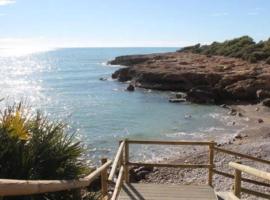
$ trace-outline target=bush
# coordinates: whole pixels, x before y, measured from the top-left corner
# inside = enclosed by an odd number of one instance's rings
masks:
[[[70,136],[66,133],[65,124],[58,122],[54,122],[50,121],[44,116],[38,112],[35,114],[31,114],[28,112],[28,108],[20,103],[13,106],[9,106],[1,113],[0,122],[0,178],[15,179],[27,179],[31,180],[40,179],[75,179],[85,175],[89,170],[82,160],[81,157],[84,151],[82,145],[78,142],[74,142],[73,136]],[[78,200],[82,198],[79,190],[61,192],[44,194],[24,197],[7,197],[2,199],[27,200],[37,200],[35,199],[58,200],[62,199],[69,200]]]

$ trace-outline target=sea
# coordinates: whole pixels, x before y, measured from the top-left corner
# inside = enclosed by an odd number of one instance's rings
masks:
[[[245,127],[245,118],[240,119],[227,114],[229,110],[213,105],[200,105],[189,103],[169,103],[169,99],[175,95],[172,91],[157,91],[137,88],[134,92],[126,92],[127,83],[122,83],[111,79],[111,74],[122,66],[111,66],[106,63],[120,55],[142,54],[168,52],[174,52],[178,48],[61,48],[21,54],[0,54],[0,99],[4,99],[0,103],[1,110],[7,105],[20,101],[27,101],[33,110],[39,110],[53,120],[68,123],[68,133],[74,134],[75,140],[80,140],[87,150],[85,156],[90,162],[96,164],[102,157],[113,158],[117,149],[119,140],[127,138],[131,139],[154,140],[221,140],[226,137],[234,135]],[[149,160],[160,159],[177,154],[175,149],[164,148],[157,150],[157,147],[138,146],[131,149],[132,157]]]

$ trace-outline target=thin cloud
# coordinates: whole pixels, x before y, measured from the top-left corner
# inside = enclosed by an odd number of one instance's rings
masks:
[[[250,16],[254,16],[259,15],[259,13],[254,11],[255,12],[252,12],[246,13]]]
[[[5,6],[6,5],[13,4],[17,1],[13,0],[0,0],[0,6]]]
[[[216,17],[228,16],[230,14],[227,12],[215,12],[217,13],[213,13],[209,16]]]

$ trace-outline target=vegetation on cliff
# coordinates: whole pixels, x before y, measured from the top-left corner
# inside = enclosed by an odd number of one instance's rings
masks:
[[[9,106],[1,112],[0,121],[0,178],[5,179],[19,179],[34,180],[38,179],[42,180],[71,179],[75,179],[85,175],[87,173],[89,173],[89,169],[82,160],[82,156],[84,149],[80,143],[75,141],[73,137],[66,133],[65,124],[58,122],[49,121],[49,120],[38,112],[32,115],[27,107],[20,103],[20,104]],[[62,199],[69,200],[78,200],[82,199],[80,190],[72,190],[74,191],[69,191],[30,196],[18,197],[6,197],[2,199],[23,200],[36,200],[34,199],[58,200]]]
[[[186,47],[178,51],[179,52],[186,52],[197,53],[206,55],[210,56],[214,55],[218,55],[230,57],[239,58],[246,60],[252,63],[255,63],[260,61],[264,61],[269,64],[270,64],[270,37],[269,39],[265,41],[261,41],[257,43],[250,37],[248,36],[244,36],[230,40],[227,40],[223,42],[214,42],[210,45],[202,45],[198,44],[193,46]]]

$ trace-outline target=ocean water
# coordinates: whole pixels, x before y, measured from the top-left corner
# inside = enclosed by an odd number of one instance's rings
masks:
[[[6,104],[21,100],[26,100],[32,105],[33,109],[39,109],[52,119],[66,121],[70,126],[69,132],[74,132],[77,139],[82,141],[88,149],[86,156],[95,163],[102,157],[112,157],[118,145],[118,140],[125,138],[142,139],[194,140],[206,140],[221,139],[236,132],[245,127],[244,123],[245,119],[241,121],[234,117],[226,115],[228,111],[217,106],[209,106],[186,103],[174,104],[168,102],[169,97],[173,95],[172,92],[162,92],[143,89],[138,89],[134,92],[125,92],[126,84],[115,81],[110,78],[111,74],[121,66],[110,66],[105,63],[119,55],[152,53],[174,51],[176,48],[67,48],[23,55],[10,55],[0,57],[0,98],[4,98],[0,105],[3,109]],[[154,148],[134,147],[132,151],[133,155],[151,159],[172,155],[170,150],[162,154]],[[102,77],[108,79],[105,81],[98,80]],[[148,149],[148,153],[143,152]]]

